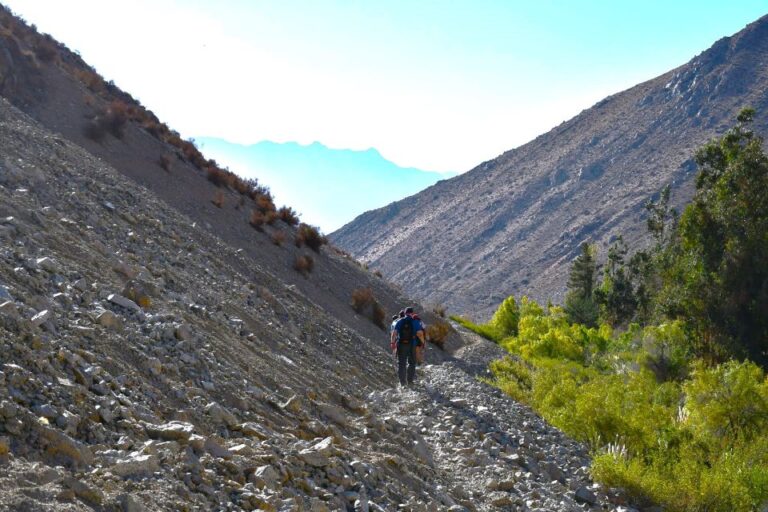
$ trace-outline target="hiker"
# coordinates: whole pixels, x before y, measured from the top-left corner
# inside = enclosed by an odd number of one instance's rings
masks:
[[[400,312],[392,316],[392,320],[389,331],[390,335],[390,349],[395,355],[397,347],[397,342],[396,338],[392,336],[392,334],[399,319],[403,318],[405,315],[405,310],[401,310]]]
[[[415,353],[415,347],[424,345],[424,330],[421,321],[413,318],[414,311],[412,307],[409,307],[404,310],[404,316],[397,321],[391,335],[391,343],[396,345],[396,350],[398,362],[398,375],[401,386],[412,385],[415,379],[416,366]]]

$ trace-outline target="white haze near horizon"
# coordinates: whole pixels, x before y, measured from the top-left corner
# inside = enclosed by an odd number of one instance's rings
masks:
[[[372,147],[400,166],[442,172],[462,172],[528,141],[605,97],[686,62],[721,37],[734,33],[766,11],[765,0],[743,0],[739,2],[642,0],[619,2],[614,0],[517,2],[494,0],[443,2],[312,0],[257,1],[163,0],[5,0],[5,5],[84,56],[102,75],[130,93],[185,137],[211,136],[246,145],[262,141],[310,143],[317,140],[330,148],[364,150]]]

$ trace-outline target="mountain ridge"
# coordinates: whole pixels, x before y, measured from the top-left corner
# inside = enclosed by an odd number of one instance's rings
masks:
[[[331,231],[348,222],[355,215],[368,209],[373,205],[384,205],[403,196],[403,190],[410,190],[414,193],[438,181],[448,177],[452,174],[421,170],[413,167],[402,167],[384,158],[377,149],[371,148],[364,150],[332,149],[317,141],[306,145],[295,142],[281,143],[266,141],[245,145],[211,137],[197,137],[196,141],[204,151],[243,177],[255,177],[269,186],[276,199],[291,198],[291,202],[301,205],[298,210],[317,223],[326,231]]]
[[[692,159],[695,148],[724,131],[744,105],[758,109],[754,128],[762,134],[768,125],[768,73],[768,17],[762,17],[733,36],[721,39],[686,64],[597,102],[594,106],[527,143],[479,165],[465,173],[424,190],[412,200],[422,206],[418,210],[401,201],[364,214],[329,236],[334,242],[425,301],[444,304],[459,313],[476,314],[485,319],[506,296],[528,294],[541,301],[563,299],[568,266],[583,241],[595,242],[604,250],[619,233],[635,248],[649,242],[644,227],[643,204],[669,183],[673,189],[673,206],[680,208],[692,196],[695,165]],[[412,221],[412,232],[399,229],[406,217]]]

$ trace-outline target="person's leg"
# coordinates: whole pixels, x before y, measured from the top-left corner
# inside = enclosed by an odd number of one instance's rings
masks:
[[[410,349],[408,353],[408,357],[407,380],[408,384],[413,384],[415,380],[416,369],[415,352],[415,347],[409,346]]]
[[[401,385],[406,385],[407,382],[406,377],[406,366],[408,355],[407,346],[403,346],[402,344],[398,344],[397,352],[398,362],[398,374],[399,380]]]

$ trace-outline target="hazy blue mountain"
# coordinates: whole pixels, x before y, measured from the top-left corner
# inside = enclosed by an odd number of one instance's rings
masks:
[[[244,177],[254,177],[271,189],[278,204],[289,204],[301,213],[303,221],[317,225],[326,233],[334,231],[367,210],[380,207],[414,194],[452,175],[401,167],[385,159],[375,148],[362,151],[331,149],[318,142],[306,145],[265,141],[250,145],[240,145],[216,138],[201,137],[194,140],[205,154]]]

